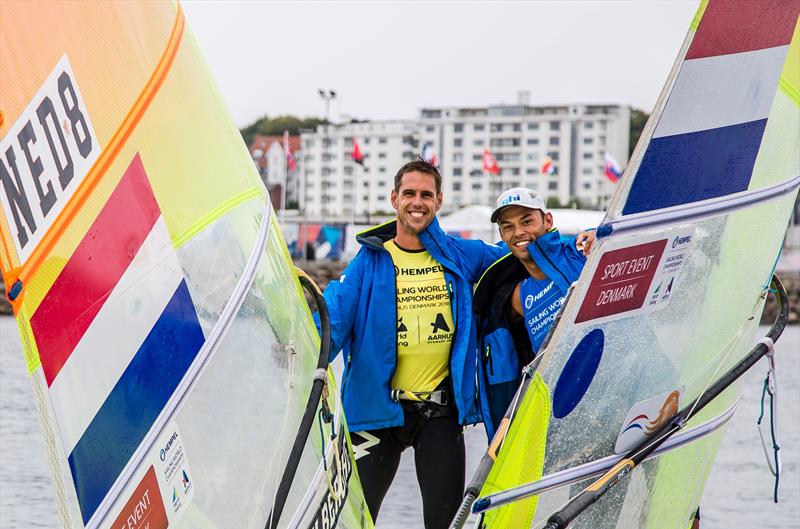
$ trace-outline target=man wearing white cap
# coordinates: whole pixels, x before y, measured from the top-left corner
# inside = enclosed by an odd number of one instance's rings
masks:
[[[593,231],[585,231],[575,237],[563,239],[557,229],[553,227],[553,216],[547,209],[542,197],[529,189],[520,187],[507,190],[498,197],[491,219],[498,224],[500,236],[511,252],[494,263],[484,275],[476,287],[473,304],[477,316],[480,353],[478,370],[482,411],[488,435],[492,438],[518,386],[521,368],[532,360],[547,334],[563,302],[570,285],[578,279],[586,261],[586,256],[595,239]]]

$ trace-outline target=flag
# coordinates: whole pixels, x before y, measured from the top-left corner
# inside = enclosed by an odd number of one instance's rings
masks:
[[[361,152],[360,148],[355,138],[353,138],[352,143],[353,143],[352,158],[355,163],[360,165],[364,168],[364,156]]]
[[[430,143],[425,143],[421,157],[425,161],[434,166],[438,166],[438,159]]]
[[[54,412],[63,441],[84,522],[88,522],[154,424],[196,357],[205,340],[186,278],[141,159],[138,153],[32,316],[30,320]],[[97,446],[104,446],[104,457],[97,457]]]
[[[618,182],[621,176],[622,171],[618,162],[612,157],[610,153],[606,152],[605,155],[605,166],[604,173],[607,178],[613,183]]]
[[[555,168],[552,160],[548,155],[543,161],[540,167],[540,173],[547,175],[551,175],[555,174]]]
[[[283,145],[287,161],[287,166],[290,171],[296,170],[296,162],[291,151],[289,141],[289,132],[285,129],[283,139]]]
[[[483,171],[493,174],[498,175],[500,171],[496,158],[492,155],[489,149],[485,149],[483,156]]]

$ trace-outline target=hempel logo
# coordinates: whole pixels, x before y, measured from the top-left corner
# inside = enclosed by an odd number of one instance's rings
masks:
[[[534,296],[529,294],[525,299],[525,307],[526,309],[530,309],[532,307],[534,300]]]
[[[160,459],[163,463],[166,459],[167,454],[173,444],[178,438],[178,433],[174,431],[167,443],[160,451]]]
[[[687,235],[689,236],[681,237],[675,237],[672,244],[672,248],[674,248],[679,245],[681,245],[687,243],[691,241],[691,235]]]

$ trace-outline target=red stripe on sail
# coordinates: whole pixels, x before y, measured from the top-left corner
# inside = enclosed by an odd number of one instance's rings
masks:
[[[759,50],[789,44],[800,12],[800,0],[733,0],[715,1],[711,0],[707,7],[685,58],[686,60]]]
[[[128,267],[161,214],[138,153],[113,192],[31,319],[31,323],[46,381],[50,386],[83,335]]]

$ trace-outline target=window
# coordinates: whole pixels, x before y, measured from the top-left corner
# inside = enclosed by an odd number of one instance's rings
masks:
[[[595,128],[594,127],[594,122],[590,121],[586,121],[588,122],[584,122],[584,128],[589,129]]]
[[[594,139],[591,137],[586,137],[584,138],[583,139],[583,144],[588,145],[593,144]]]
[[[527,140],[527,144],[530,145],[537,145],[539,144],[539,140],[536,138],[528,138]]]
[[[512,131],[517,132],[521,131],[521,124],[519,123],[515,123],[513,124],[512,125]]]
[[[385,188],[387,184],[386,181],[382,181],[384,180],[380,181],[379,180],[378,186],[381,188]],[[365,182],[365,183],[368,188],[368,182]]]
[[[513,176],[518,176],[520,173],[520,169],[515,167],[510,169],[510,174]]]
[[[587,167],[582,169],[582,174],[586,175],[590,175],[592,171],[590,170],[592,169]]]
[[[366,145],[370,144],[370,139],[369,137],[365,137],[363,141],[364,144]]]
[[[463,160],[463,153],[459,152],[455,153],[453,153],[453,162],[462,162]]]
[[[529,122],[531,123],[527,123],[527,129],[530,130],[538,130],[539,128],[539,123],[537,122]]]
[[[460,167],[454,167],[452,170],[453,177],[454,176],[461,176],[463,172],[462,168]]]
[[[387,170],[386,167],[379,167],[379,173],[386,173]]]
[[[386,157],[386,153],[384,152],[379,152],[378,154],[378,158],[381,159],[385,159]]]
[[[434,132],[435,128],[435,127],[431,125],[427,125],[429,126],[426,126],[426,132]]]
[[[483,187],[482,186],[480,182],[477,182],[472,184],[472,189],[475,190],[479,190]]]
[[[590,152],[586,152],[582,154],[583,159],[592,159],[593,155],[594,154]]]
[[[501,123],[492,123],[490,126],[490,131],[493,132],[501,132],[503,129],[503,124]]]
[[[386,144],[387,142],[387,138],[385,137],[380,137],[378,138],[379,144]]]
[[[537,153],[528,153],[526,157],[528,161],[536,161],[539,159]]]
[[[459,182],[454,182],[452,185],[453,192],[454,191],[460,191],[461,189],[461,183]]]
[[[560,138],[557,136],[553,136],[549,138],[549,145],[552,146],[556,146],[560,145]]]
[[[485,125],[483,124],[474,124],[473,126],[473,130],[476,131],[484,131],[485,129]]]
[[[472,159],[475,161],[481,161],[483,158],[482,154],[473,154],[473,155]]]
[[[558,161],[560,158],[559,152],[557,151],[550,151],[546,154],[554,161]]]
[[[454,124],[454,133],[462,133],[464,127],[462,123],[458,123]]]
[[[344,168],[344,174],[347,175],[352,175],[353,171],[353,169],[352,165],[346,165]]]
[[[473,141],[473,145],[477,147],[480,147],[484,145],[484,140],[482,139],[476,139]]]
[[[453,143],[454,147],[462,147],[463,141],[461,138],[455,138]]]
[[[583,188],[589,190],[587,189],[591,189],[591,183],[589,182],[584,182],[583,184]]]
[[[558,182],[552,182],[552,181],[548,183],[548,189],[551,190],[557,190],[558,188]]]
[[[556,131],[560,130],[560,121],[550,121],[549,124],[549,129],[552,131]]]

